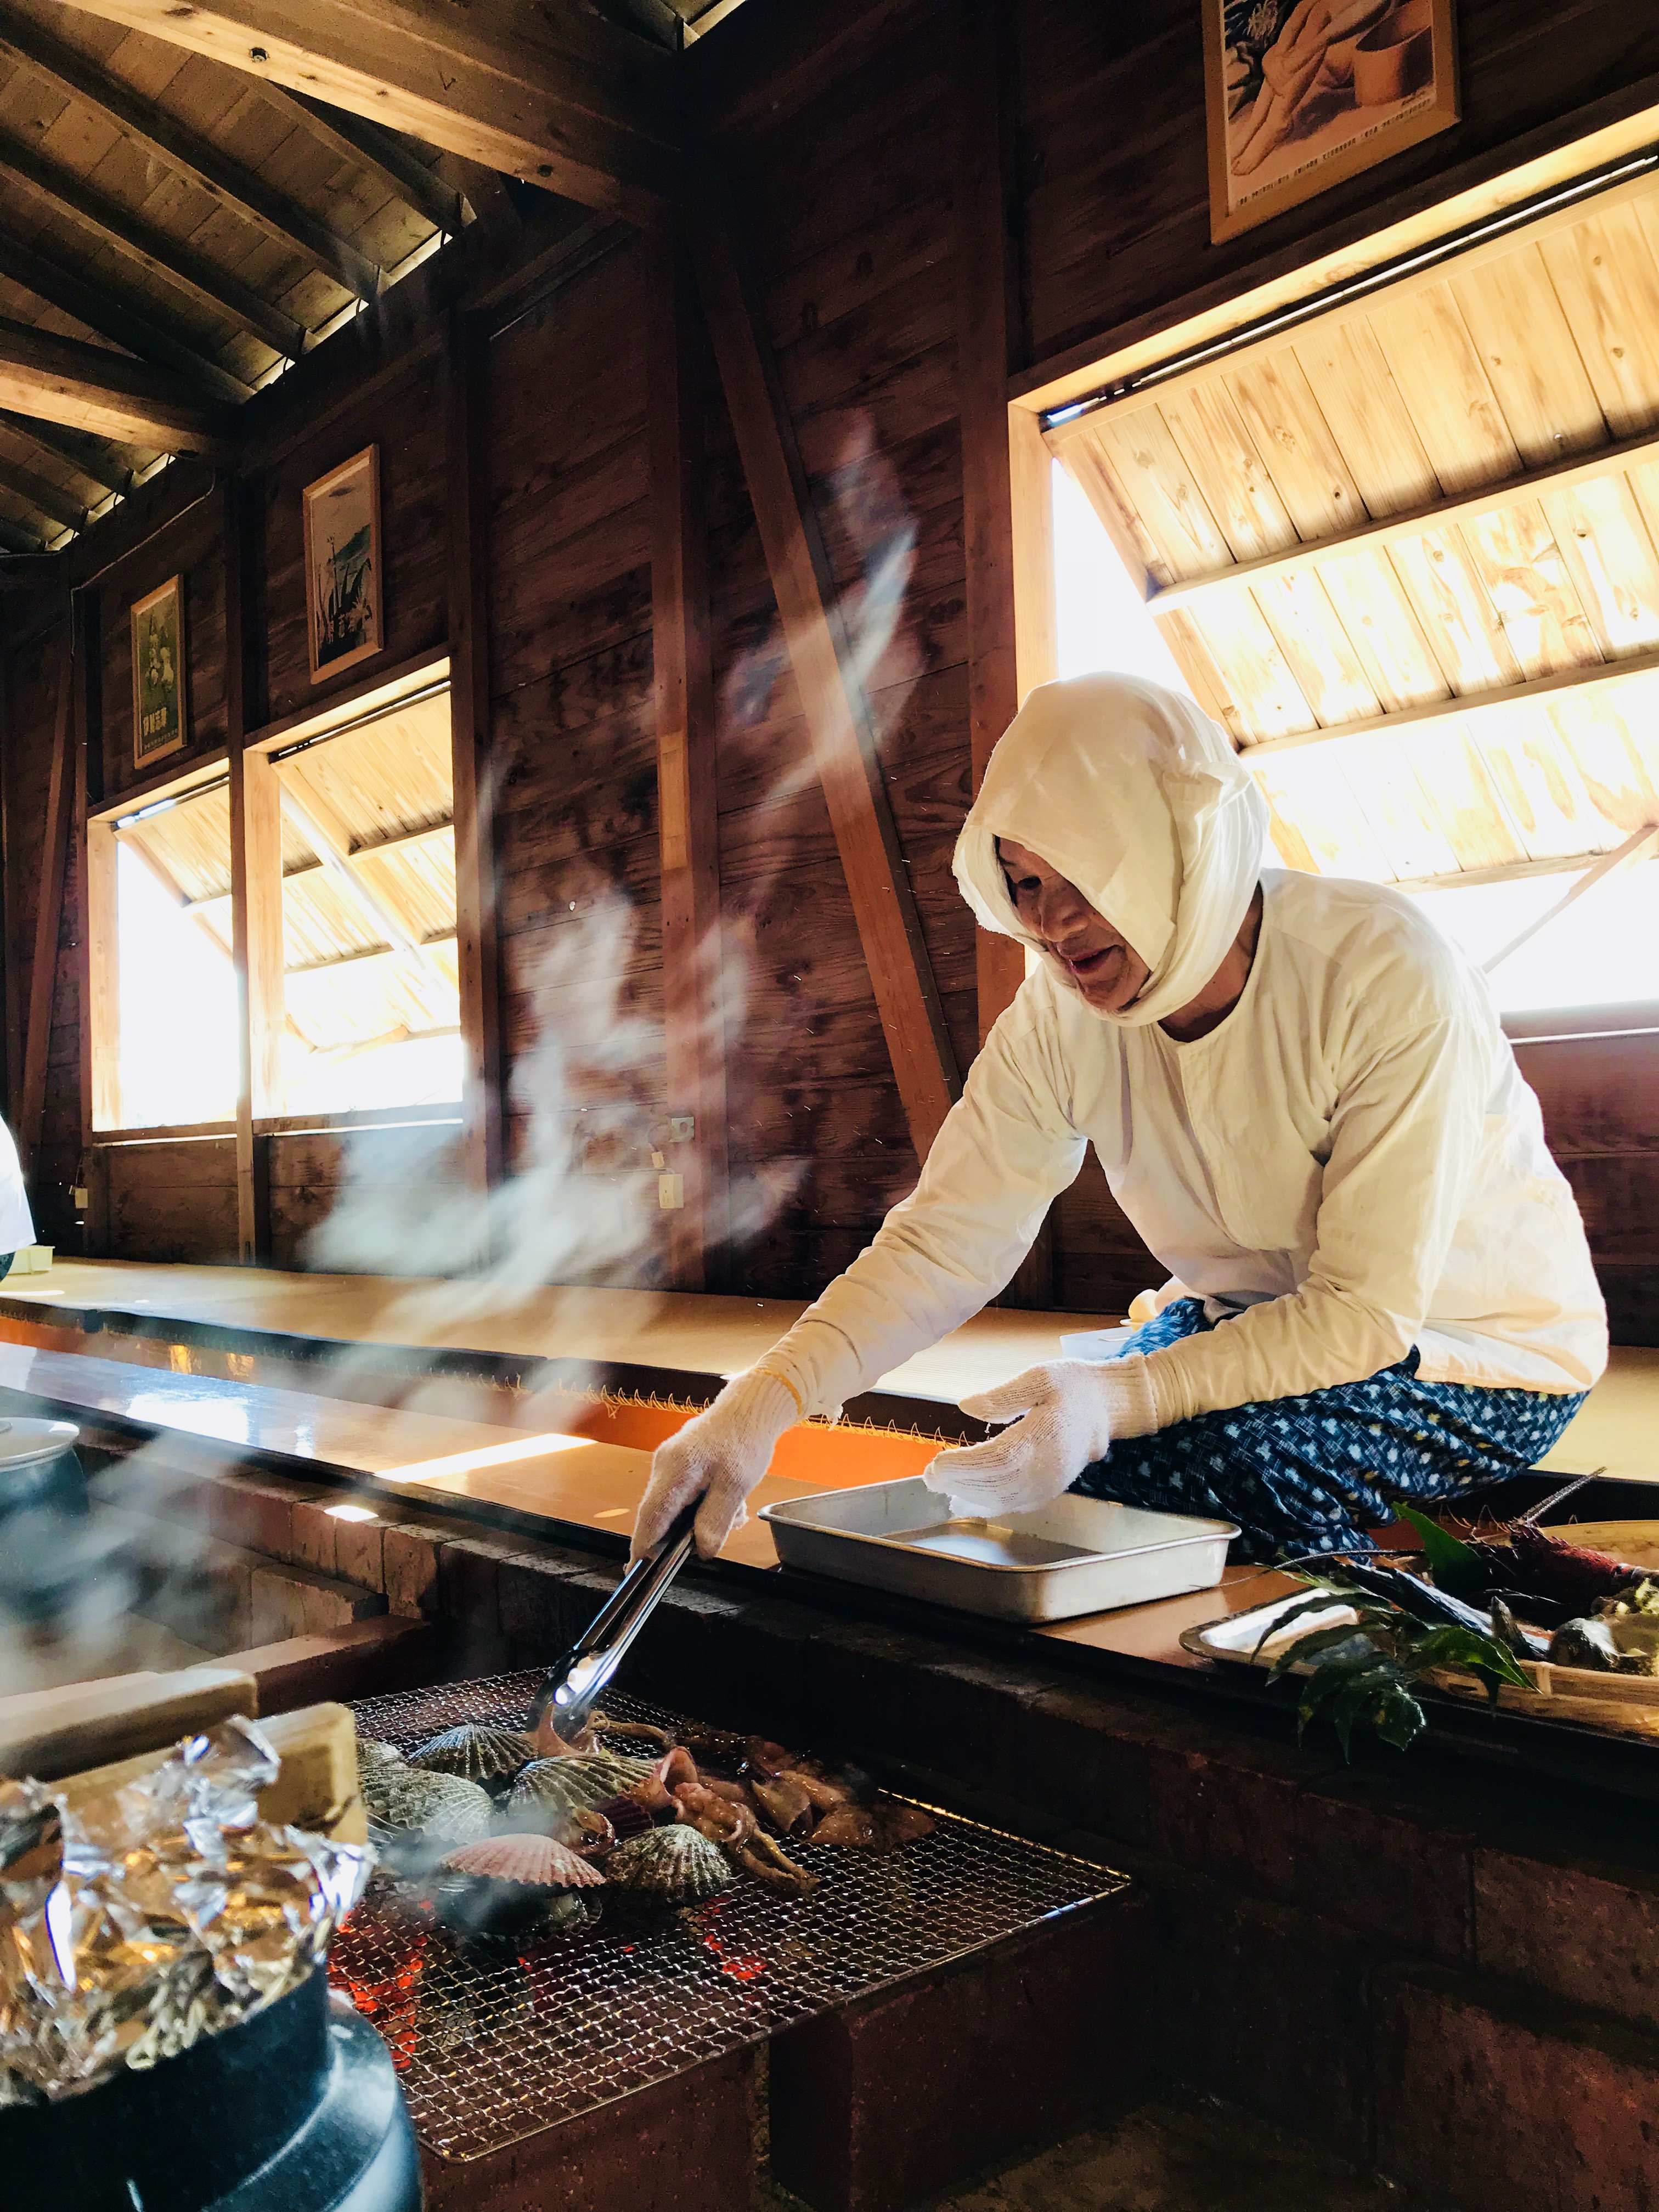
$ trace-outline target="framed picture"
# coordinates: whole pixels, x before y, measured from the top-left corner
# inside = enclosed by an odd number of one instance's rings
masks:
[[[380,492],[378,447],[371,445],[303,490],[303,511],[311,681],[316,683],[379,653],[383,648]]]
[[[1460,118],[1452,0],[1203,0],[1212,242],[1231,238],[1449,127]]]
[[[142,770],[159,758],[180,750],[187,742],[187,696],[182,575],[177,574],[131,607],[134,757],[135,769]]]

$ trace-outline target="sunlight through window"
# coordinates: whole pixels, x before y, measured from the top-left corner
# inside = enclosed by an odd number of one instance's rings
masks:
[[[125,1127],[140,1127],[234,1118],[239,1084],[237,994],[231,960],[196,919],[174,902],[125,841],[116,853],[122,1120]]]

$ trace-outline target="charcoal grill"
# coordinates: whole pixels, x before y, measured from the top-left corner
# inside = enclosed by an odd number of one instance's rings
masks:
[[[514,1946],[465,1944],[406,1910],[409,1893],[382,1875],[334,1942],[329,1973],[378,2027],[397,2063],[418,2137],[428,2153],[454,2162],[483,2158],[566,2120],[761,2040],[834,2008],[1120,1892],[1125,1879],[1098,1866],[933,1808],[933,1832],[887,1857],[828,1845],[789,1847],[822,1881],[809,1897],[781,1895],[746,1877],[706,1905],[647,1917],[611,1907],[593,1923]],[[439,1730],[469,1720],[522,1725],[544,1677],[535,1670],[364,1701],[355,1707],[360,1732],[410,1749]],[[613,1716],[673,1727],[677,1716],[625,1695],[605,1693]]]

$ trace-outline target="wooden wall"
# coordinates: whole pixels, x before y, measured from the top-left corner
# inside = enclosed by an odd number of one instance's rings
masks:
[[[617,1280],[659,1279],[666,1243],[648,1157],[673,1102],[661,1079],[660,896],[653,695],[644,252],[625,243],[501,331],[487,349],[483,440],[505,1110],[518,1168],[568,1167],[572,1211],[605,1224],[567,1272]],[[691,55],[845,606],[856,616],[868,577],[896,562],[903,587],[867,677],[897,832],[959,1060],[977,1040],[973,925],[950,879],[950,849],[969,797],[967,629],[952,180],[960,100],[949,0],[880,5],[823,66],[804,60],[811,39],[854,10],[753,0]],[[1198,9],[1188,0],[1014,0],[1014,194],[1022,273],[1010,369],[1017,373],[1252,282],[1641,106],[1659,103],[1659,21],[1620,0],[1463,0],[1460,15],[1466,123],[1376,173],[1218,250],[1208,245]],[[916,1173],[718,378],[707,361],[703,456],[718,716],[716,760],[732,1185],[740,1231],[724,1287],[805,1297],[854,1255]],[[392,661],[444,645],[447,503],[441,333],[435,321],[379,355],[366,317],[265,398],[252,477],[251,722],[307,705],[299,489],[372,438],[382,445]],[[1528,1064],[1585,1208],[1627,1334],[1653,1340],[1658,1099],[1648,1041],[1528,1048]],[[105,780],[117,792],[130,754],[125,605],[180,564],[190,576],[192,701],[204,745],[222,725],[214,507],[137,554],[101,586]],[[9,1042],[25,995],[56,645],[46,634],[13,646],[5,665]],[[122,1164],[109,1202],[118,1249],[204,1256],[226,1242],[222,1146],[197,1145]],[[1065,1307],[1112,1311],[1159,1273],[1090,1170],[1057,1209],[1054,1295]],[[337,1140],[315,1133],[269,1140],[274,1257],[297,1265],[345,1173]],[[58,988],[42,1224],[64,1236],[79,1113],[71,899]],[[593,994],[597,947],[623,916],[616,998]],[[412,1170],[392,1146],[386,1187]]]

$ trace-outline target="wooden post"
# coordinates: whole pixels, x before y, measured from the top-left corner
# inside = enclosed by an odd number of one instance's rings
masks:
[[[1006,388],[1017,354],[1018,271],[1009,185],[1011,118],[1003,90],[1012,64],[1005,0],[957,0],[960,82],[955,232],[959,415],[961,425],[972,788],[977,795],[992,750],[1018,711],[1014,556]],[[975,933],[980,1041],[1015,996],[1024,977],[1024,951],[1015,940],[982,931]]]
[[[241,485],[234,477],[225,484],[222,514],[229,801],[233,962],[236,979],[240,1024],[236,1151],[239,1259],[243,1265],[264,1264],[270,1251],[269,1198],[264,1141],[256,1136],[255,1121],[283,1109],[284,961],[280,794],[276,773],[267,757],[244,746],[248,720],[246,519]]]
[[[696,172],[694,244],[703,305],[787,644],[811,738],[815,759],[911,1139],[922,1160],[960,1087],[955,1059],[881,772],[868,708],[842,623],[829,563],[762,316],[740,270],[726,196],[720,180],[706,167]]]
[[[40,885],[31,969],[21,1109],[15,1133],[25,1176],[33,1178],[43,1124],[50,1038],[70,833],[76,791],[73,699],[77,621],[73,612],[64,642],[56,712],[46,820],[43,826]]]
[[[1030,532],[1032,495],[1039,483],[1046,497],[1047,455],[1038,434],[1036,462],[1007,400],[1008,380],[1022,361],[1019,265],[1012,174],[1013,40],[1007,0],[956,0],[958,133],[955,203],[955,249],[972,782],[977,794],[992,750],[1034,683],[1054,673],[1031,674],[1030,610],[1044,597],[1052,605],[1052,543],[1040,513],[1035,538]],[[1024,949],[1012,939],[979,930],[975,947],[981,1042],[1017,994],[1027,973]],[[1053,1218],[1049,1218],[1000,1303],[1045,1310],[1054,1300]]]
[[[112,979],[100,971],[100,950],[115,959],[115,858],[112,832],[94,838],[90,815],[103,796],[101,613],[98,592],[89,588],[74,595],[72,607],[76,641],[75,684],[76,793],[72,833],[82,855],[82,869],[70,872],[78,885],[79,909],[75,923],[79,1042],[80,1142],[82,1156],[88,1151],[100,1100],[99,1078],[113,1076],[118,1107],[118,1000],[108,995]],[[105,1017],[113,1012],[118,1029],[113,1057],[108,1055]],[[95,1042],[106,1045],[106,1056],[101,1069],[95,1056]]]
[[[82,1135],[83,1148],[93,1143],[95,1132],[122,1127],[119,972],[117,886],[117,842],[112,823],[95,819],[86,825],[86,928],[84,933],[86,1111]]]
[[[446,387],[448,510],[448,602],[458,971],[463,1051],[463,1172],[479,1199],[501,1182],[506,1167],[493,834],[485,440],[488,335],[480,319],[453,310],[447,331]]]
[[[682,1176],[684,1201],[669,1223],[670,1279],[677,1290],[714,1288],[729,1236],[724,1036],[720,1022],[720,948],[714,705],[710,654],[698,320],[689,260],[678,231],[665,223],[649,240],[649,450],[652,513],[653,634],[661,879],[662,948],[670,1170]],[[672,1120],[689,1114],[695,1121],[690,1140],[674,1135]]]

